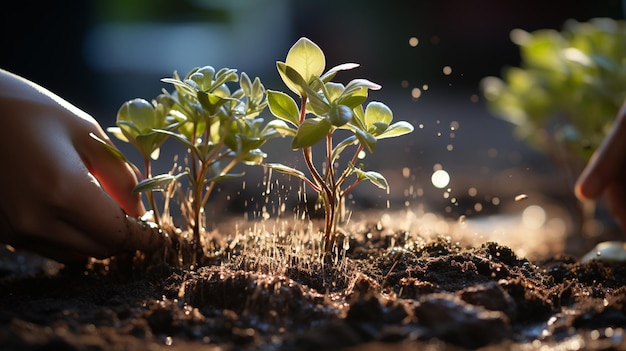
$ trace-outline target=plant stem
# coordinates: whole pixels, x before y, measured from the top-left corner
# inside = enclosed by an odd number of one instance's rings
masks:
[[[161,224],[160,217],[159,213],[154,196],[153,190],[147,190],[146,194],[150,207],[153,212],[155,222],[159,227]],[[152,178],[151,166],[152,166],[149,155],[145,155],[144,158],[145,175],[147,179]]]
[[[334,217],[335,200],[334,189],[331,189],[327,183],[314,166],[312,158],[312,151],[311,147],[305,147],[303,150],[303,156],[308,169],[315,182],[319,188],[318,192],[321,194],[323,200],[325,213],[325,228],[324,233],[325,251],[328,252],[331,250],[331,245],[334,234],[333,223]],[[304,122],[306,111],[306,105],[307,97],[302,95],[300,110],[300,123]]]

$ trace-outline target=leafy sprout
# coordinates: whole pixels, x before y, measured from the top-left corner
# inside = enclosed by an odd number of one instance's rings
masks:
[[[331,249],[344,210],[345,196],[362,181],[366,179],[382,189],[388,189],[388,184],[383,175],[377,172],[364,170],[362,165],[357,163],[362,152],[374,153],[378,140],[403,135],[413,131],[412,125],[403,121],[392,124],[393,116],[391,109],[381,102],[370,102],[363,108],[370,90],[379,90],[382,86],[365,79],[353,79],[345,85],[331,81],[338,72],[357,68],[359,64],[347,63],[333,67],[324,73],[326,63],[323,51],[314,43],[306,38],[301,38],[290,49],[284,62],[277,61],[277,69],[285,85],[299,97],[299,104],[289,95],[280,91],[268,90],[268,102],[271,113],[287,124],[280,131],[291,138],[291,149],[302,151],[309,175],[299,170],[282,164],[270,163],[265,166],[301,179],[319,194],[323,204],[325,217],[324,234],[324,245],[326,252]],[[314,164],[312,147],[318,144],[326,145],[323,165]],[[337,168],[341,154],[350,148],[355,149],[342,171]],[[334,138],[337,130],[345,130],[349,135],[336,143]],[[346,183],[351,175],[356,175],[350,183]]]
[[[238,75],[234,69],[223,68],[217,71],[209,65],[191,70],[183,79],[175,71],[173,77],[161,80],[174,86],[174,90],[170,92],[166,90],[150,103],[141,99],[135,99],[124,103],[118,113],[116,127],[107,129],[121,140],[132,143],[143,157],[145,165],[143,173],[118,152],[118,156],[131,164],[141,179],[134,191],[145,192],[158,225],[160,216],[153,195],[154,191],[165,192],[166,202],[173,197],[182,179],[187,179],[187,193],[180,198],[180,205],[193,236],[192,245],[196,248],[197,256],[191,260],[192,265],[204,254],[201,243],[201,235],[204,231],[204,208],[217,183],[224,180],[242,176],[241,172],[234,174],[233,170],[238,164],[257,165],[262,163],[267,155],[260,149],[267,140],[280,136],[279,130],[284,128],[284,123],[276,120],[266,124],[260,114],[267,106],[266,90],[258,78],[252,80],[244,73]],[[157,158],[159,148],[168,137],[177,142],[187,150],[185,167],[174,167],[171,172],[154,176],[151,172],[151,160]],[[239,82],[238,89],[232,92],[229,85]],[[163,207],[165,211],[169,208],[166,203]]]

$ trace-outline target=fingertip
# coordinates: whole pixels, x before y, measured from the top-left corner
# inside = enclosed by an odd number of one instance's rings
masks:
[[[164,247],[166,243],[166,236],[159,227],[155,223],[141,220],[129,215],[125,215],[125,221],[128,234],[128,239],[125,243],[126,248],[129,249],[144,251],[154,251]]]

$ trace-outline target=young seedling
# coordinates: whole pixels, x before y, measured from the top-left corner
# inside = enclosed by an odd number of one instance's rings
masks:
[[[253,82],[244,72],[237,76],[236,70],[224,68],[216,72],[211,66],[192,69],[182,80],[175,72],[173,77],[161,80],[172,85],[176,88],[170,93],[165,90],[151,103],[141,99],[125,102],[118,113],[117,128],[107,129],[121,140],[130,142],[139,150],[145,162],[144,173],[117,151],[118,156],[126,160],[137,172],[141,180],[135,190],[146,194],[157,224],[161,225],[153,191],[165,191],[165,213],[168,208],[167,203],[174,195],[179,180],[187,178],[188,182],[187,194],[183,192],[179,200],[182,212],[189,228],[193,234],[192,243],[196,253],[191,260],[192,266],[205,255],[201,240],[204,229],[204,207],[218,182],[243,175],[243,173],[230,173],[237,164],[259,165],[267,155],[259,149],[267,140],[279,136],[278,129],[285,129],[284,122],[276,120],[266,124],[258,116],[267,106],[266,90],[257,77]],[[171,172],[155,176],[151,174],[150,159],[158,157],[159,146],[168,138],[172,138],[186,149],[185,168],[175,166]],[[231,93],[228,83],[239,82],[239,89]]]
[[[299,106],[290,95],[280,91],[268,90],[268,101],[270,110],[274,116],[288,123],[280,132],[291,137],[291,149],[302,150],[304,160],[309,172],[309,176],[294,168],[278,163],[270,163],[265,165],[280,172],[298,177],[318,193],[323,205],[325,215],[324,234],[324,248],[326,252],[331,250],[343,211],[345,196],[364,180],[368,180],[380,188],[388,189],[388,182],[379,172],[363,170],[363,165],[357,165],[358,160],[363,157],[365,151],[373,154],[378,140],[403,135],[413,131],[412,124],[402,121],[391,124],[393,117],[391,109],[381,102],[370,102],[363,108],[369,90],[377,90],[382,87],[366,79],[354,79],[346,85],[330,81],[339,71],[357,68],[359,64],[349,63],[338,65],[324,73],[326,63],[323,51],[314,43],[306,38],[300,38],[290,49],[284,62],[277,61],[277,69],[283,81],[289,89],[299,97]],[[325,146],[324,162],[320,165],[314,164],[312,146],[322,142]],[[341,154],[353,145],[355,150],[342,171],[336,168]],[[335,133],[340,130],[347,131],[348,136],[335,144]],[[357,177],[349,184],[345,184],[353,173]]]

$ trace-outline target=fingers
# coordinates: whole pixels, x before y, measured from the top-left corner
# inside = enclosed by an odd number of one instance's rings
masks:
[[[63,208],[64,212],[59,218],[68,224],[67,232],[75,231],[91,237],[97,244],[98,248],[92,248],[85,246],[81,247],[80,251],[97,258],[104,258],[120,252],[134,250],[153,251],[164,246],[164,238],[159,228],[146,222],[141,221],[125,213],[119,206],[115,200],[106,193],[94,181],[86,181],[76,187],[80,189],[80,194],[73,194],[69,200],[72,204],[71,208]]]
[[[62,160],[58,160],[57,167],[64,170],[63,179],[56,182],[54,191],[45,197],[47,210],[39,211],[48,215],[46,220],[48,233],[42,233],[45,240],[54,242],[56,246],[97,258],[104,258],[121,252],[137,250],[152,251],[162,247],[166,243],[159,229],[140,221],[125,213],[115,199],[103,190],[100,184],[88,170],[79,155],[73,150],[73,146],[69,145]],[[131,186],[133,181],[127,181]],[[123,177],[124,181],[129,177]]]
[[[610,132],[604,140],[600,147],[595,152],[588,164],[581,174],[575,186],[575,192],[578,198],[583,199],[593,199],[598,198],[609,184],[620,176],[626,165],[626,104],[620,112],[619,116]]]
[[[141,201],[141,194],[132,191],[137,183],[136,177],[134,173],[126,163],[110,153],[101,143],[90,137],[88,131],[79,135],[75,142],[76,150],[79,150],[82,159],[89,171],[98,181],[104,190],[131,216],[138,217],[145,213],[145,209]],[[108,138],[99,127],[93,133],[103,140],[110,142]]]

